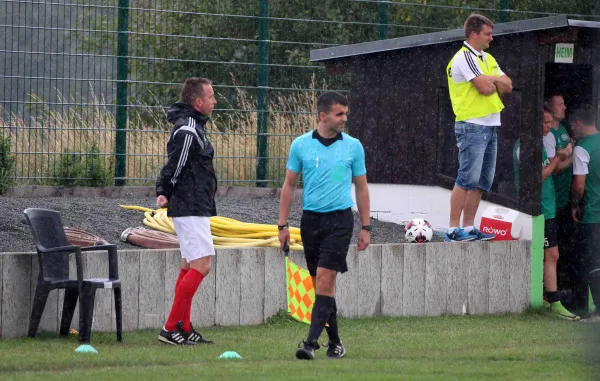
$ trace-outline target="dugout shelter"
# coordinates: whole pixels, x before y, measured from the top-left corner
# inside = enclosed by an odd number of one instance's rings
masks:
[[[457,152],[454,134],[454,117],[447,87],[446,66],[465,40],[463,28],[453,30],[312,50],[309,61],[323,63],[330,74],[347,74],[351,75],[349,133],[361,140],[364,146],[370,183],[440,186],[449,189],[453,187],[457,169]],[[495,57],[501,68],[513,80],[513,92],[503,96],[502,126],[499,130],[497,166],[493,189],[483,199],[535,216],[541,213],[541,188],[542,106],[545,95],[557,92],[562,93],[569,111],[584,103],[597,105],[600,98],[600,22],[576,20],[561,15],[499,24],[495,24],[493,42],[487,51]],[[520,189],[518,197],[514,181],[513,147],[520,138]]]

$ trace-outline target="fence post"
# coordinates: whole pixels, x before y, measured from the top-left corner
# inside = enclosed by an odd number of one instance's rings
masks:
[[[259,21],[259,55],[258,78],[258,92],[257,101],[258,105],[257,118],[257,150],[258,158],[256,174],[257,176],[256,183],[257,187],[265,187],[267,175],[268,139],[268,120],[269,116],[268,107],[268,79],[269,69],[268,65],[269,61],[269,4],[268,0],[260,0]]]
[[[379,40],[387,39],[388,25],[388,14],[389,16],[388,7],[388,3],[386,2],[380,2],[378,6],[379,8]]]
[[[501,8],[500,17],[500,22],[503,23],[508,22],[509,20],[509,14],[507,11],[507,10],[509,7],[509,0],[500,0],[500,10]]]
[[[128,79],[128,29],[129,7],[129,0],[118,0],[118,7],[117,67],[116,129],[115,160],[115,186],[121,186],[125,185],[126,171],[126,163],[127,113]]]

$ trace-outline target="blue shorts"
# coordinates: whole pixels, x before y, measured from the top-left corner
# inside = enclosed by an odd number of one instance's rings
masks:
[[[455,134],[457,142],[459,162],[459,167],[456,181],[456,185],[465,190],[474,190],[478,188],[488,193],[492,186],[495,172],[497,151],[497,126],[485,126],[471,123],[461,122],[456,122],[455,127]]]

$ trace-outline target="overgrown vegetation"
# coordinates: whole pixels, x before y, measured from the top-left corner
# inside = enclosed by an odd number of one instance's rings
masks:
[[[236,1],[224,0],[203,1],[175,0],[166,1],[144,0],[130,0],[130,20],[129,49],[130,79],[146,81],[143,85],[131,84],[132,104],[139,100],[164,105],[177,97],[181,80],[190,75],[210,77],[218,85],[230,85],[229,72],[235,72],[240,84],[247,86],[258,86],[258,67],[254,63],[259,63],[259,0]],[[502,21],[501,0],[450,0],[442,1],[420,0],[387,2],[324,0],[313,2],[270,0],[268,4],[269,18],[268,39],[269,87],[284,88],[308,82],[314,73],[319,80],[327,80],[332,88],[347,88],[348,77],[330,75],[309,60],[310,50],[331,46],[372,41],[380,38],[382,12],[387,13],[386,37],[391,38],[460,28],[470,13],[479,12],[498,22]],[[89,33],[85,29],[97,31],[118,31],[118,18],[115,12],[94,12],[92,17],[83,11],[80,16],[80,27],[71,32],[80,52],[105,55],[117,55],[117,39],[104,32]],[[506,2],[512,12],[506,14],[511,22],[556,13],[593,15],[596,0],[511,0]],[[237,92],[230,88],[222,88],[223,95],[235,105]],[[97,4],[114,7],[114,0],[96,0]]]
[[[88,152],[84,154],[65,151],[58,157],[58,164],[55,165],[54,179],[55,185],[70,186],[85,186],[98,187],[109,186],[114,183],[112,174],[114,169],[112,157],[107,159],[95,142]]]
[[[10,150],[17,158],[16,173],[18,178],[36,179],[37,184],[56,184],[66,186],[105,186],[114,183],[116,124],[114,112],[105,106],[106,102],[102,98],[94,97],[91,106],[72,106],[76,99],[61,99],[61,105],[51,109],[39,98],[32,96],[32,100],[42,105],[39,116],[26,118],[16,115],[0,120],[0,127],[10,139]],[[258,160],[257,145],[257,111],[240,112],[217,113],[207,127],[209,137],[215,149],[215,166],[220,183],[229,185],[253,186],[256,179],[256,169]],[[293,138],[316,127],[317,120],[315,114],[318,90],[328,87],[325,83],[318,84],[314,76],[311,83],[304,86],[310,90],[297,90],[270,99],[269,114],[267,178],[270,186],[278,186],[283,181],[288,150]],[[166,108],[143,107],[129,113],[127,128],[127,151],[126,174],[129,185],[153,185],[158,172],[166,160],[166,147],[171,126],[166,120]],[[236,87],[236,97],[241,108],[248,110],[257,110],[257,98],[242,88]],[[220,107],[232,107],[223,96],[219,96]]]
[[[177,99],[183,79],[190,76],[203,76],[211,78],[219,95],[219,110],[208,128],[216,153],[215,165],[220,184],[253,186],[257,177],[257,127],[258,91],[263,91],[268,98],[267,186],[279,186],[283,180],[288,147],[293,138],[316,126],[314,113],[318,90],[327,86],[333,89],[348,89],[350,77],[346,75],[331,75],[320,65],[309,61],[311,49],[460,28],[469,13],[477,11],[500,23],[506,16],[512,21],[563,13],[582,18],[600,11],[600,0],[576,0],[569,2],[558,0],[512,0],[508,2],[481,0],[449,0],[444,2],[425,0],[383,2],[324,0],[311,3],[269,0],[268,34],[260,36],[260,4],[259,0],[192,2],[185,0],[130,0],[128,39],[128,105],[126,178],[129,185],[151,185],[166,157],[166,144],[170,127],[166,120],[166,108]],[[38,49],[46,54],[60,55],[65,51],[73,51],[90,60],[87,69],[101,74],[90,81],[90,88],[103,88],[108,100],[71,86],[71,80],[86,78],[70,67],[53,76],[63,78],[55,82],[57,87],[48,91],[44,84],[48,78],[42,76],[31,82],[32,97],[8,102],[8,111],[0,110],[0,131],[10,139],[11,150],[16,158],[15,174],[19,182],[38,184],[111,184],[114,168],[116,129],[114,99],[116,72],[112,65],[104,71],[102,64],[113,65],[117,55],[118,8],[113,0],[76,0],[59,11],[57,22],[65,24],[64,46],[51,43],[56,37],[40,29],[26,27],[32,40],[49,42],[49,50]],[[14,54],[6,57],[17,67],[30,67],[33,58]],[[259,66],[261,38],[268,40],[266,66]],[[258,86],[259,68],[266,68],[268,83]],[[19,77],[11,78],[8,85],[20,87]],[[501,4],[508,4],[510,12],[500,12]],[[61,98],[61,91],[69,92],[69,96]],[[75,65],[71,61],[65,60],[65,65]]]
[[[16,159],[11,153],[11,141],[10,136],[5,136],[4,134],[0,134],[0,195],[5,194],[9,190],[15,185],[14,175],[15,171]]]

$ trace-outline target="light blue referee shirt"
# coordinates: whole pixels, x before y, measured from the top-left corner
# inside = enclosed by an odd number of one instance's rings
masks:
[[[352,178],[366,174],[364,149],[359,140],[344,133],[339,134],[334,143],[327,146],[321,143],[319,134],[315,130],[297,137],[292,143],[286,168],[296,173],[303,173],[304,184],[303,195],[303,210],[323,213],[350,208],[354,205],[351,195]]]

